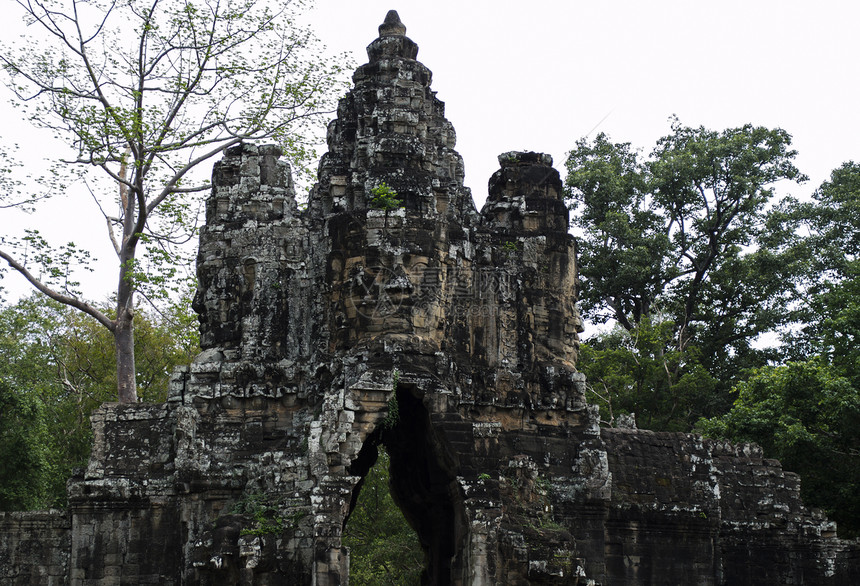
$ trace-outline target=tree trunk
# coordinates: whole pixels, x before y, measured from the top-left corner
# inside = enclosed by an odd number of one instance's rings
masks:
[[[118,312],[114,334],[116,353],[118,392],[118,398],[121,403],[137,403],[136,380],[135,353],[133,318],[133,313],[130,309],[120,306]]]
[[[120,255],[120,277],[117,290],[117,311],[114,334],[116,352],[118,399],[120,403],[137,403],[134,328],[133,320],[134,316],[134,289],[132,285],[132,269],[135,257],[135,240],[130,237],[124,237],[124,245]],[[129,231],[132,227],[128,226],[124,230]]]

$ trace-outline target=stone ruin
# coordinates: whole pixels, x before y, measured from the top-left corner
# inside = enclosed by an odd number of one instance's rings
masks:
[[[391,492],[426,550],[425,584],[782,585],[860,583],[860,544],[837,539],[834,524],[799,501],[799,479],[751,445],[733,445],[686,434],[600,428],[597,409],[586,402],[584,377],[578,372],[575,245],[562,196],[562,183],[550,156],[526,151],[502,154],[481,213],[463,184],[464,168],[443,104],[430,88],[431,72],[416,59],[417,48],[392,10],[328,128],[328,147],[306,209],[297,206],[288,167],[275,147],[236,146],[215,166],[198,259],[199,288],[194,307],[200,313],[202,354],[173,377],[166,404],[106,405],[93,415],[94,447],[87,471],[69,481],[70,510],[0,514],[0,581],[4,584],[348,584],[349,556],[341,535],[379,445],[390,452]],[[404,207],[373,205],[383,183],[394,190]],[[263,502],[271,521],[264,527],[247,510]]]

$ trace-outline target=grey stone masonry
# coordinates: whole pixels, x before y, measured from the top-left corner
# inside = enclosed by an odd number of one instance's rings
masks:
[[[684,434],[599,428],[597,410],[585,401],[585,377],[576,370],[581,323],[576,306],[576,244],[569,232],[561,180],[549,155],[531,152],[503,152],[480,213],[463,183],[464,169],[452,127],[397,13],[390,11],[328,129],[328,145],[306,208],[297,205],[289,169],[276,147],[243,144],[229,149],[215,166],[197,262],[199,288],[193,304],[200,317],[202,353],[173,375],[166,404],[105,405],[93,416],[94,444],[89,467],[69,483],[69,511],[0,514],[0,583],[100,585],[135,584],[285,584],[331,586],[349,583],[349,552],[341,540],[344,528],[380,445],[390,453],[391,491],[426,551],[425,585],[547,584],[851,585],[860,583],[860,544],[837,539],[834,524],[799,501],[799,480],[753,446],[734,446]]]
[[[33,512],[0,512],[0,584],[18,585],[31,584],[43,584],[51,586],[65,585],[69,583],[69,560],[71,529],[70,515],[66,511],[50,510]]]

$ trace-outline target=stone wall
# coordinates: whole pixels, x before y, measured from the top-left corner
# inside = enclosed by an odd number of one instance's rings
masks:
[[[31,512],[0,512],[0,584],[13,586],[35,584],[57,586],[69,583],[69,559],[71,526],[69,514],[65,511],[51,510]]]
[[[200,316],[202,352],[191,365],[175,373],[164,405],[105,405],[94,415],[94,450],[86,472],[69,483],[70,511],[4,515],[0,577],[25,583],[99,584],[347,584],[350,555],[340,538],[380,445],[391,454],[391,492],[425,548],[427,584],[858,584],[858,544],[837,540],[833,524],[800,503],[797,478],[750,446],[731,446],[688,435],[599,428],[596,408],[585,403],[584,378],[576,369],[580,321],[576,308],[576,256],[559,176],[548,155],[528,152],[502,153],[483,211],[476,211],[455,146],[456,136],[404,26],[392,11],[328,129],[328,145],[306,210],[297,207],[288,168],[275,148],[240,144],[215,165],[198,260],[199,287],[194,306]],[[404,203],[400,209],[375,209],[373,194],[384,182]]]
[[[753,445],[734,445],[685,434],[604,428],[601,433],[606,445],[612,477],[612,509],[607,527],[607,563],[613,576],[625,577],[618,584],[654,584],[666,575],[679,575],[679,583],[726,584],[846,584],[860,580],[857,543],[836,540],[836,526],[819,511],[805,509],[799,497],[799,476],[783,470],[777,460],[763,459],[760,447]]]

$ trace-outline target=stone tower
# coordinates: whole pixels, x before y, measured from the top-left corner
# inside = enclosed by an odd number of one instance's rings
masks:
[[[732,446],[691,435],[599,428],[596,410],[587,404],[577,358],[576,264],[560,178],[548,154],[504,152],[480,214],[463,182],[464,169],[452,127],[396,11],[389,12],[328,129],[328,147],[306,210],[297,207],[288,168],[274,147],[236,146],[215,166],[198,260],[201,355],[174,376],[166,405],[105,405],[94,417],[95,445],[87,472],[70,481],[70,510],[0,515],[0,581],[32,584],[347,584],[350,556],[340,539],[365,477],[383,444],[391,456],[391,491],[426,550],[425,583],[438,585],[539,584],[859,584],[860,547],[836,538],[834,525],[799,502],[798,479],[752,446]]]

